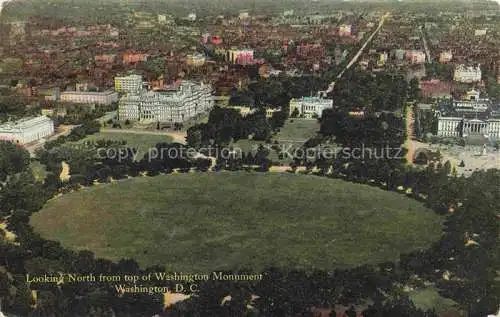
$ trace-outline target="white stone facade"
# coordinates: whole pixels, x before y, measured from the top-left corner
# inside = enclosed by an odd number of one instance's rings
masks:
[[[482,135],[492,140],[496,140],[500,139],[500,119],[490,119],[486,120],[472,119],[465,119],[458,117],[439,117],[438,122],[438,136],[449,137],[466,137],[470,135]]]
[[[454,72],[454,81],[465,83],[481,82],[482,73],[479,65],[477,65],[477,67],[470,66],[461,65],[457,66]]]
[[[324,109],[332,108],[333,104],[333,99],[325,99],[318,97],[303,97],[299,99],[292,99],[290,102],[290,115],[297,109],[300,116],[307,118],[313,118],[314,116],[321,117]]]
[[[24,144],[32,142],[51,136],[54,132],[54,122],[49,118],[45,116],[40,116],[33,118],[25,118],[18,121],[5,123],[0,125],[0,140],[8,140],[17,143]]]
[[[486,112],[489,108],[490,104],[489,100],[485,100],[471,101],[461,100],[463,101],[453,101],[453,106],[456,112],[459,113],[482,113]]]
[[[181,85],[178,90],[172,91],[149,91],[136,94],[128,94],[122,97],[119,103],[119,116],[120,120],[147,121],[170,122],[183,122],[200,113],[204,113],[213,108],[214,102],[212,99],[212,89],[210,85],[193,83],[185,80]]]

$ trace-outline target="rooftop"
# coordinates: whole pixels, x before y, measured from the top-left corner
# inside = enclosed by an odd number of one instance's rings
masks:
[[[0,124],[0,131],[11,131],[24,129],[32,127],[34,125],[41,123],[48,122],[52,122],[52,120],[46,116],[40,116],[36,117],[29,117],[23,118],[17,121],[11,122],[7,122],[3,124]]]

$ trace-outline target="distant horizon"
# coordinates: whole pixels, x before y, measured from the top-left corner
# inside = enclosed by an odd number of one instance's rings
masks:
[[[392,1],[390,0],[334,0],[331,2],[374,2],[372,3],[381,2],[385,2]],[[426,1],[431,2],[444,2],[441,0],[399,0],[397,1],[404,2],[422,2]],[[13,1],[17,1],[15,0],[0,0],[0,15],[1,13],[4,5],[9,2]],[[444,0],[447,2],[461,2],[466,3],[470,1],[471,0]],[[483,0],[483,2],[487,2],[496,3],[500,6],[500,0]],[[250,2],[253,0],[243,0],[240,2],[244,2],[246,1]],[[302,2],[313,1],[311,0],[305,0]],[[236,3],[240,1],[236,0]],[[233,0],[228,0],[231,1],[235,1]],[[168,0],[167,1],[164,2],[168,2]]]

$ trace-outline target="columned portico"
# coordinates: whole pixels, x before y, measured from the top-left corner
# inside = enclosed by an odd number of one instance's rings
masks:
[[[470,134],[474,134],[483,135],[487,134],[488,128],[488,123],[483,121],[477,120],[469,120],[471,121],[466,121],[464,122],[463,131],[463,135],[466,136]]]
[[[439,117],[438,122],[438,128],[437,135],[444,137],[458,137],[462,136],[464,137],[476,135],[480,135],[488,138],[492,140],[496,140],[500,139],[500,119],[490,119],[486,120],[472,119],[466,119],[458,117]]]

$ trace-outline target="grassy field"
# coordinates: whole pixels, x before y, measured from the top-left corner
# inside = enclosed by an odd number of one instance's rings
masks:
[[[418,203],[401,195],[367,186],[319,177],[282,173],[267,174],[222,172],[218,173],[168,175],[130,179],[120,182],[89,188],[49,201],[43,210],[32,216],[31,223],[43,237],[60,241],[64,246],[74,249],[91,249],[97,256],[117,260],[123,257],[134,258],[143,266],[157,264],[178,271],[207,271],[245,267],[257,270],[266,266],[330,269],[334,267],[347,267],[398,259],[399,253],[427,247],[441,236],[442,228],[441,218]]]
[[[6,58],[4,59],[0,59],[0,73],[13,73],[21,70],[23,65],[23,60],[19,58]]]
[[[410,298],[418,309],[425,310],[435,310],[439,314],[454,311],[459,311],[459,307],[457,303],[450,299],[442,297],[439,293],[437,289],[429,287],[429,288],[411,292],[410,294]]]
[[[134,147],[138,149],[138,157],[142,157],[150,148],[161,142],[168,142],[173,141],[171,137],[163,135],[145,134],[118,133],[109,132],[99,132],[88,136],[78,142],[93,141],[102,140],[125,141],[128,146]]]
[[[38,161],[33,161],[30,163],[30,167],[36,180],[41,181],[43,181],[46,177],[47,176],[47,172],[45,166]]]
[[[290,140],[297,141],[304,141],[314,136],[320,129],[320,125],[317,120],[295,119],[289,119],[276,135],[272,139],[285,142]],[[290,121],[293,120],[293,122]]]

